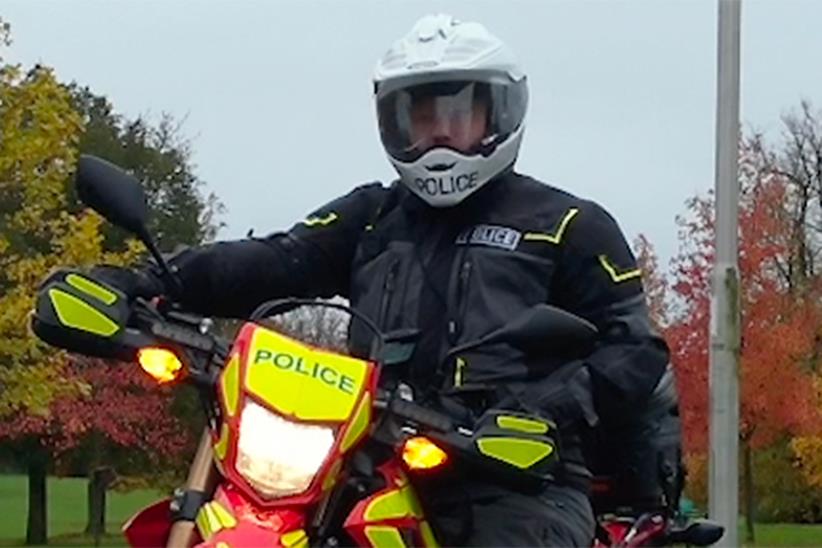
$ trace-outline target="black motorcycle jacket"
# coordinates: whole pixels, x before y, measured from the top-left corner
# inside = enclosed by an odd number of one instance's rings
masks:
[[[399,183],[387,188],[377,183],[362,186],[318,209],[289,230],[264,237],[218,243],[182,253],[171,262],[183,282],[182,304],[193,311],[215,316],[244,317],[265,300],[286,296],[315,297],[342,296],[384,331],[415,327],[421,334],[414,355],[401,376],[414,387],[416,395],[453,413],[468,411],[461,419],[474,420],[487,408],[501,408],[545,415],[557,424],[564,468],[557,480],[587,491],[586,436],[599,417],[617,423],[633,420],[631,411],[648,398],[664,371],[668,357],[664,341],[651,330],[636,262],[616,222],[600,206],[515,172],[508,172],[453,208],[431,208]],[[529,355],[506,344],[484,346],[455,356],[448,353],[452,348],[480,338],[538,303],[550,303],[591,321],[601,333],[595,349],[581,360],[551,355]],[[348,336],[352,352],[367,355],[371,335],[357,322],[352,322]]]
[[[419,328],[423,333],[408,374],[420,386],[435,386],[439,391],[455,392],[505,388],[533,403],[541,399],[540,379],[566,363],[551,356],[529,356],[500,344],[441,361],[451,347],[480,338],[536,303],[551,303],[593,322],[601,332],[597,347],[585,360],[593,385],[598,413],[611,418],[648,397],[663,372],[668,359],[665,343],[650,327],[637,264],[616,222],[598,205],[515,172],[508,172],[453,208],[432,209],[397,182],[388,189],[377,183],[364,185],[318,209],[288,231],[244,240],[218,243],[182,253],[172,262],[184,282],[183,303],[195,312],[241,318],[265,300],[285,296],[321,297],[342,296],[384,329]],[[367,348],[367,334],[353,324],[350,342],[354,348]]]

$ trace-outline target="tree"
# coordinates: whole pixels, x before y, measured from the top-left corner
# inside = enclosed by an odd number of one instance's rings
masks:
[[[820,324],[819,293],[805,283],[801,292],[785,276],[795,251],[793,228],[784,206],[791,203],[791,187],[783,175],[761,168],[759,151],[743,142],[740,159],[741,194],[739,228],[740,299],[742,310],[742,346],[740,354],[741,408],[740,440],[743,451],[743,468],[747,515],[752,519],[754,505],[752,452],[787,436],[805,435],[820,428],[818,398],[812,387],[817,328]],[[689,215],[680,221],[683,250],[674,262],[674,273],[670,285],[679,310],[677,316],[665,330],[681,393],[681,403],[686,446],[691,451],[705,451],[707,446],[708,362],[710,307],[710,279],[714,256],[713,198],[693,198],[688,204]]]
[[[0,46],[6,46],[10,45],[11,41],[10,34],[10,23],[6,22],[0,16]],[[4,57],[0,56],[0,63],[3,63],[3,58]]]
[[[106,98],[95,94],[88,88],[72,84],[69,89],[74,107],[82,115],[85,129],[79,141],[79,149],[82,154],[92,154],[104,158],[133,173],[142,183],[147,195],[150,214],[150,228],[161,250],[170,252],[180,245],[196,245],[212,240],[222,225],[217,218],[224,208],[215,195],[203,193],[203,182],[195,173],[191,158],[191,143],[182,136],[182,123],[165,113],[154,126],[143,117],[128,119],[115,113],[112,103]],[[119,249],[123,242],[123,232],[112,227],[105,230],[107,249]]]
[[[804,290],[807,283],[816,281],[820,272],[819,262],[822,257],[822,112],[815,111],[810,101],[802,101],[798,109],[794,109],[782,116],[782,141],[776,146],[768,145],[763,135],[754,133],[742,142],[747,154],[748,176],[761,177],[776,176],[782,179],[786,187],[785,202],[771,205],[775,208],[781,210],[780,214],[786,226],[787,252],[781,259],[779,267],[780,278],[793,290]]]
[[[214,194],[204,195],[202,182],[194,172],[189,141],[182,137],[181,125],[169,115],[163,115],[155,126],[142,117],[130,119],[116,113],[110,99],[95,94],[87,87],[68,85],[74,107],[84,119],[84,130],[79,143],[80,152],[105,158],[130,171],[140,180],[147,195],[150,214],[150,228],[161,250],[169,252],[181,245],[196,245],[212,240],[221,225],[217,218],[223,207]],[[160,452],[162,448],[138,447],[128,442],[129,452],[114,449],[123,447],[122,442],[111,436],[110,431],[94,427],[85,432],[88,440],[75,445],[73,450],[80,458],[70,459],[83,464],[80,472],[88,474],[92,486],[97,469],[103,466],[110,466],[121,472],[139,475],[148,483],[165,483],[170,479],[156,466],[146,464],[153,459],[141,458],[142,469],[126,457],[136,453],[149,457],[152,450]],[[193,393],[184,390],[164,395],[170,413],[182,409],[186,412],[174,414],[189,428],[178,427],[180,440],[188,447],[196,440],[196,430],[202,428],[202,418]],[[118,228],[109,225],[104,228],[104,248],[111,250],[121,249],[125,234]],[[89,533],[104,522],[98,507],[91,508],[87,529]],[[167,462],[161,470],[185,473],[181,466],[171,466]],[[90,367],[105,367],[103,361],[88,362]],[[102,497],[105,493],[98,489],[95,496]]]
[[[117,473],[141,472],[147,468],[162,470],[173,467],[186,451],[193,451],[193,437],[186,432],[183,425],[172,413],[171,389],[158,387],[137,365],[82,357],[71,357],[65,369],[64,377],[84,384],[88,388],[81,398],[68,393],[52,401],[49,415],[41,416],[19,413],[0,424],[0,437],[12,442],[26,444],[32,432],[36,434],[40,443],[48,450],[48,458],[54,460],[58,472],[80,469],[84,472],[97,470],[105,465],[117,463]],[[102,534],[105,529],[99,521],[103,516],[100,499],[90,498],[92,513],[96,519],[94,532]]]
[[[318,306],[302,306],[269,319],[272,327],[284,334],[305,343],[309,344],[328,350],[344,353],[348,353],[347,334],[350,318],[345,312],[333,308]],[[328,302],[335,302],[337,299],[332,299]]]
[[[642,273],[642,282],[651,321],[656,331],[662,333],[668,324],[670,312],[667,299],[669,290],[668,283],[664,275],[660,270],[656,253],[652,244],[645,236],[640,234],[633,243],[639,269]]]
[[[132,242],[126,243],[124,253],[113,254],[102,252],[101,217],[91,213],[70,214],[65,211],[67,182],[76,160],[77,145],[82,129],[82,121],[72,107],[69,95],[47,68],[38,66],[25,73],[18,66],[4,65],[0,70],[0,384],[0,415],[25,414],[35,417],[48,415],[52,400],[72,394],[81,394],[86,385],[66,378],[64,374],[65,355],[38,342],[27,329],[37,287],[51,269],[61,265],[89,265],[104,261],[119,265],[134,259],[140,248]],[[45,542],[45,478],[49,459],[41,442],[33,435],[27,438],[30,490],[27,541],[32,543]]]
[[[75,85],[61,85],[48,68],[38,66],[25,73],[19,66],[1,65],[0,70],[0,269],[0,413],[5,450],[22,457],[30,473],[28,542],[45,542],[45,475],[56,456],[58,467],[87,456],[90,473],[96,463],[116,461],[119,467],[128,471],[155,461],[190,441],[176,421],[174,442],[141,445],[136,438],[123,437],[123,420],[152,432],[156,418],[132,408],[118,408],[126,415],[101,421],[115,401],[126,401],[136,386],[119,383],[120,394],[106,386],[112,367],[100,360],[81,360],[83,364],[37,342],[28,331],[28,318],[38,283],[56,266],[87,266],[100,263],[131,264],[143,253],[140,246],[77,203],[69,184],[78,151],[105,157],[133,171],[147,188],[153,228],[162,250],[170,251],[180,244],[198,244],[213,238],[219,226],[216,216],[223,208],[214,195],[202,196],[202,182],[193,174],[189,142],[180,137],[180,125],[165,114],[156,127],[139,118],[131,122],[115,114],[109,101]],[[167,410],[182,406],[166,393],[157,396]],[[0,19],[0,48],[10,41],[9,27]],[[147,387],[143,388],[145,402],[153,401]]]

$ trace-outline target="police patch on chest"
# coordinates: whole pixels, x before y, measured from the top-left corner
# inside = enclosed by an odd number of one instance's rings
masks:
[[[456,242],[459,245],[482,245],[512,250],[516,248],[523,234],[515,229],[501,226],[481,224],[483,225],[476,225],[464,231],[457,237]]]

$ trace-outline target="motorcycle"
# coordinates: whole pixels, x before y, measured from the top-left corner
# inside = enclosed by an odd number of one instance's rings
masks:
[[[413,329],[382,333],[368,318],[344,304],[303,299],[281,299],[260,304],[230,342],[212,332],[211,320],[182,311],[172,303],[179,282],[158,250],[146,227],[147,210],[141,184],[118,168],[95,157],[82,156],[75,181],[82,202],[143,240],[171,289],[171,301],[129,300],[120,290],[79,271],[64,268],[46,279],[38,294],[32,325],[36,335],[50,344],[83,354],[137,363],[159,382],[187,382],[198,388],[207,423],[185,485],[172,496],[143,509],[124,526],[124,533],[131,546],[281,546],[285,547],[357,545],[370,546],[438,546],[434,527],[415,491],[414,477],[431,477],[450,466],[468,467],[515,487],[540,485],[552,481],[562,453],[555,424],[544,418],[503,410],[489,410],[479,422],[468,425],[416,402],[410,387],[400,382],[387,382],[386,372],[410,359],[417,333]],[[374,342],[367,359],[322,349],[271,328],[265,320],[306,304],[341,310],[370,329]],[[649,512],[638,517],[610,516],[601,518],[595,546],[642,546],[680,542],[705,546],[718,540],[723,530],[707,522],[682,523],[668,512]],[[501,328],[452,352],[502,342],[521,348],[590,343],[597,330],[585,320],[548,305],[537,305]]]

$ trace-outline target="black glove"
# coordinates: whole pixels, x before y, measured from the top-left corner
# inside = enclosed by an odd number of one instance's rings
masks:
[[[130,301],[137,297],[148,299],[165,294],[165,287],[160,277],[149,268],[143,269],[131,269],[109,265],[100,265],[93,267],[89,274],[90,277],[107,284],[123,292]]]

